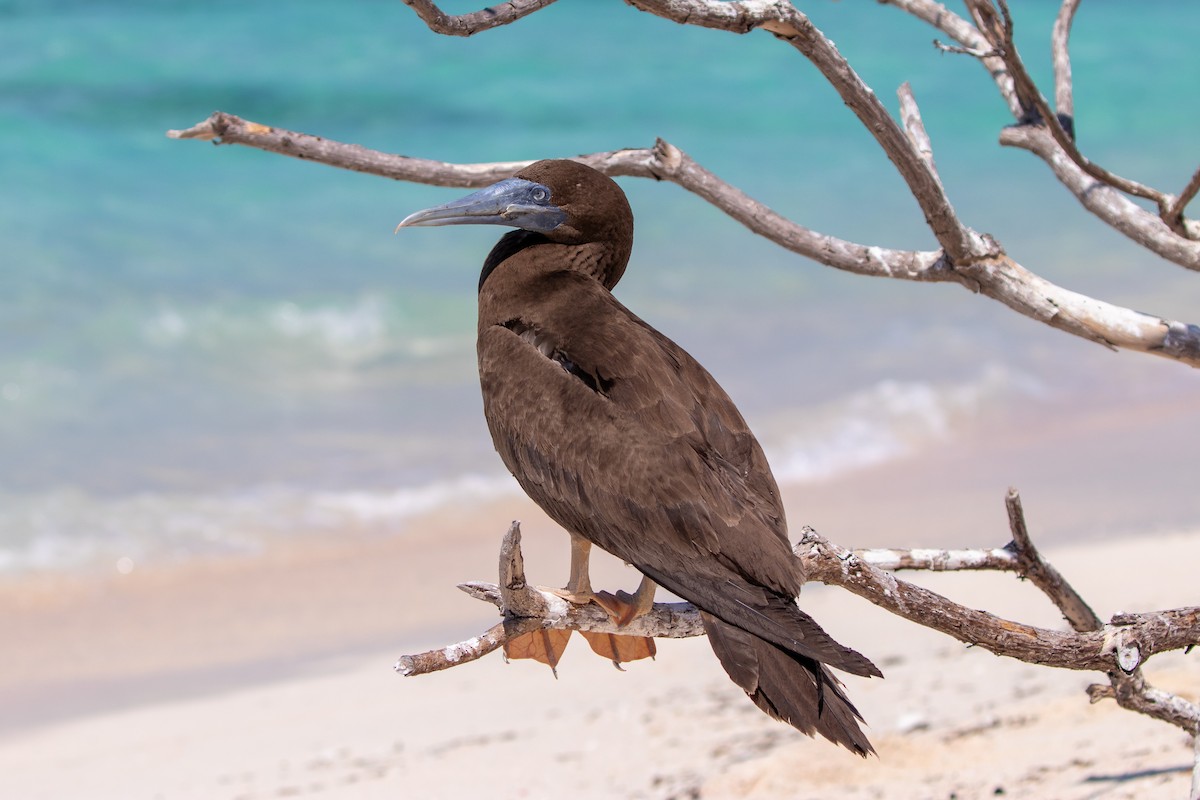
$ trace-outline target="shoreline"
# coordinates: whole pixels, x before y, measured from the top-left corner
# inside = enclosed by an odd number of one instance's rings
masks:
[[[429,633],[475,635],[492,623],[494,610],[455,591],[455,584],[468,580],[494,580],[499,542],[510,520],[521,518],[529,573],[534,582],[555,586],[566,574],[568,550],[563,532],[526,498],[515,491],[414,515],[396,535],[350,532],[339,538],[274,539],[261,553],[193,559],[179,564],[139,565],[130,573],[41,573],[0,582],[0,637],[24,644],[0,663],[0,707],[14,709],[0,725],[0,736],[38,718],[65,719],[73,707],[111,710],[139,696],[127,686],[140,683],[150,703],[170,696],[171,675],[188,691],[207,683],[227,688],[243,673],[269,679],[273,666],[369,650]],[[782,486],[791,528],[809,524],[836,542],[851,547],[1000,547],[1010,538],[1002,497],[1010,483],[1021,489],[1031,535],[1046,552],[1086,541],[1136,540],[1200,527],[1200,496],[1188,491],[1190,455],[1177,439],[1179,426],[1200,413],[1183,403],[1163,403],[1157,413],[1117,419],[1111,409],[1045,419],[1036,427],[1017,426],[1018,435],[980,425],[911,457],[852,471],[828,480]],[[637,573],[597,552],[594,570],[596,584],[632,589]],[[1176,503],[1168,512],[1160,502],[1170,494]]]
[[[1008,486],[1016,486],[1043,512],[1042,525],[1054,538],[1151,532],[1200,524],[1200,495],[1193,490],[1195,438],[1188,433],[1200,430],[1200,382],[1149,372],[1168,365],[1113,361],[1110,392],[1075,393],[998,368],[981,367],[972,377],[934,381],[884,380],[825,401],[783,398],[750,417],[791,506],[793,526],[804,523],[866,547],[880,542],[878,528],[924,527],[922,545],[935,546],[987,520]],[[477,460],[413,478],[414,483],[389,483],[389,473],[346,473],[341,484],[288,483],[285,472],[241,483],[128,486],[111,492],[72,486],[67,474],[61,484],[23,493],[0,492],[0,588],[30,574],[166,568],[180,560],[215,560],[352,535],[404,536],[440,509],[479,506],[521,494],[487,446],[481,418],[471,417]],[[385,437],[364,446],[367,455],[395,448],[402,455],[404,442]],[[289,437],[278,437],[276,458],[287,460]]]
[[[982,796],[998,787],[1015,796],[1167,798],[1182,796],[1190,750],[1175,729],[1104,704],[1089,707],[1083,689],[1098,676],[1056,672],[999,658],[889,616],[845,592],[810,586],[801,603],[833,636],[878,661],[885,681],[847,680],[847,690],[866,718],[881,759],[864,762],[766,718],[726,678],[703,640],[663,641],[657,661],[630,664],[624,676],[576,642],[566,653],[556,681],[540,664],[505,664],[498,654],[436,675],[404,679],[391,670],[398,655],[445,646],[483,632],[497,620],[494,609],[454,590],[458,581],[495,578],[500,540],[511,519],[521,519],[527,572],[534,583],[557,586],[567,573],[567,538],[528,499],[515,494],[414,516],[399,536],[347,533],[343,538],[283,540],[255,556],[215,558],[102,575],[41,575],[0,583],[0,638],[17,644],[0,663],[0,767],[13,791],[26,798],[113,797],[266,798],[288,793],[329,797],[459,797],[472,791],[517,798],[571,791],[581,798],[610,798],[616,785],[631,797],[876,797]],[[1020,488],[1033,540],[1101,615],[1196,604],[1194,564],[1200,563],[1200,513],[1189,512],[1190,452],[1177,431],[1199,412],[1178,403],[1126,419],[1109,410],[1055,417],[1036,427],[982,425],[918,454],[820,482],[782,486],[792,529],[809,523],[833,540],[852,547],[999,547],[1010,538],[1002,498],[1010,483]],[[906,574],[957,601],[1023,622],[1057,628],[1059,614],[1036,590],[1007,574]],[[1168,654],[1152,660],[1147,677],[1160,688],[1200,697],[1196,655]],[[598,552],[592,573],[597,587],[633,589],[636,572]]]

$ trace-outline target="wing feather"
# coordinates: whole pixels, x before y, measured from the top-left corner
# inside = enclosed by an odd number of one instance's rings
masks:
[[[632,314],[595,282],[568,272],[557,275],[561,284],[539,293],[546,302],[524,304],[519,325],[499,324],[480,327],[479,362],[486,414],[496,448],[528,494],[560,524],[634,566],[671,591],[725,621],[789,651],[858,674],[878,674],[878,669],[858,653],[836,643],[793,603],[804,580],[801,564],[790,551],[780,494],[760,446],[730,398],[706,370],[677,345]],[[604,393],[545,354],[558,352],[577,369],[606,380]],[[536,329],[540,349],[514,331]]]

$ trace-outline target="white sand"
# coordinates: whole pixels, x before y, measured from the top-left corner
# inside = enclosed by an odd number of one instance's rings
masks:
[[[370,565],[406,555],[424,576],[396,591],[405,596],[416,587],[448,600],[452,556],[464,543],[430,531],[426,551],[380,541],[342,563],[330,553],[289,556],[284,570],[266,559],[240,572],[231,568],[138,585],[117,584],[77,600],[99,615],[120,606],[126,623],[150,633],[126,635],[124,657],[108,686],[121,689],[111,701],[86,695],[90,686],[64,666],[46,665],[50,673],[66,676],[58,696],[78,706],[10,729],[0,740],[0,796],[7,798],[396,798],[525,797],[970,798],[999,796],[1049,798],[1186,798],[1192,753],[1182,732],[1104,703],[1090,707],[1083,688],[1101,676],[1048,670],[1001,659],[898,620],[841,591],[812,586],[803,603],[833,634],[877,660],[887,680],[848,679],[848,691],[865,715],[879,757],[863,760],[767,719],[725,678],[703,639],[661,642],[657,661],[631,664],[623,675],[575,640],[559,668],[559,680],[534,662],[504,663],[498,654],[443,673],[404,679],[390,669],[397,655],[450,643],[449,634],[410,635],[389,649],[264,662],[229,674],[230,652],[265,657],[272,648],[254,649],[255,635],[278,641],[274,619],[294,607],[324,640],[355,614],[326,620],[296,599],[316,593],[328,615],[350,601],[319,588],[320,582],[366,575],[364,594],[379,597]],[[1200,562],[1200,534],[1052,549],[1049,555],[1103,615],[1196,603],[1194,565]],[[962,601],[1038,624],[1057,625],[1057,613],[1033,588],[1007,575],[920,575],[920,581]],[[177,629],[158,621],[193,602],[192,580],[223,604],[243,609],[219,629],[234,642],[223,650],[218,632],[207,640],[191,631],[203,614]],[[1151,660],[1147,675],[1154,684],[1197,698],[1200,693],[1200,655],[1171,654]],[[441,623],[457,637],[481,631],[495,620],[490,606],[454,601],[457,621]],[[26,604],[25,622],[52,619],[67,600]],[[349,604],[363,614],[403,615],[380,598],[381,610]],[[46,627],[32,651],[44,651],[56,633]],[[534,535],[527,549],[564,548]],[[160,651],[206,649],[172,659]],[[98,647],[108,638],[99,626],[90,635]],[[82,627],[69,632],[74,642],[89,635]],[[73,607],[71,619],[86,619],[86,609]],[[490,553],[486,542],[476,539],[470,548]]]

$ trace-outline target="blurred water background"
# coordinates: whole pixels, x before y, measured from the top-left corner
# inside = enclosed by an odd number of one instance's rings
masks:
[[[887,160],[812,67],[771,37],[680,28],[613,2],[566,0],[515,25],[466,40],[435,36],[395,0],[354,2],[0,0],[0,578],[34,570],[123,569],[217,553],[253,551],[282,536],[337,536],[348,530],[401,534],[411,515],[517,490],[493,452],[480,412],[473,351],[475,285],[496,229],[391,232],[399,218],[462,192],[400,184],[246,149],[167,140],[165,130],[188,127],[218,108],[256,121],[395,152],[460,162],[552,157],[671,141],[725,179],[809,227],[867,244],[932,249],[920,212]],[[625,303],[698,356],[728,389],[761,435],[781,480],[816,481],[914,454],[971,430],[1080,406],[1133,414],[1167,396],[1200,398],[1192,369],[1144,356],[1115,355],[1047,328],[953,286],[919,286],[839,274],[772,247],[676,187],[624,178],[639,224],[634,260],[617,293]],[[1143,252],[1089,217],[1033,156],[995,144],[1008,114],[980,66],[932,48],[933,30],[875,2],[802,3],[891,108],[898,84],[911,80],[951,196],[966,223],[997,236],[1016,259],[1053,281],[1109,301],[1188,321],[1200,320],[1197,276]],[[1163,0],[1130,4],[1099,0],[1080,9],[1072,42],[1078,128],[1084,152],[1117,172],[1177,192],[1197,165],[1200,12]],[[1049,28],[1058,3],[1014,3],[1023,54],[1049,87]],[[1160,509],[1167,523],[1200,524],[1195,498],[1181,497],[1179,507]],[[1186,447],[1200,443],[1196,430],[1183,430]]]

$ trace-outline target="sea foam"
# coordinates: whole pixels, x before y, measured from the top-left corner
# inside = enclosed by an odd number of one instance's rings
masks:
[[[936,443],[948,440],[957,430],[978,420],[986,411],[1015,398],[1041,395],[1044,390],[1032,377],[998,366],[989,366],[969,380],[944,383],[886,380],[814,408],[794,409],[777,417],[772,429],[778,432],[768,441],[767,452],[778,482],[812,482],[831,478],[856,470],[911,456]],[[790,431],[778,431],[785,425]]]
[[[199,556],[252,555],[275,541],[291,537],[333,536],[350,532],[361,534],[402,534],[409,519],[444,507],[470,505],[518,492],[517,486],[508,475],[468,474],[419,486],[377,491],[310,491],[285,487],[261,487],[235,492],[203,494],[142,493],[130,496],[104,497],[78,491],[63,491],[0,497],[0,575],[51,570],[116,570],[127,573],[135,565],[176,562]]]

